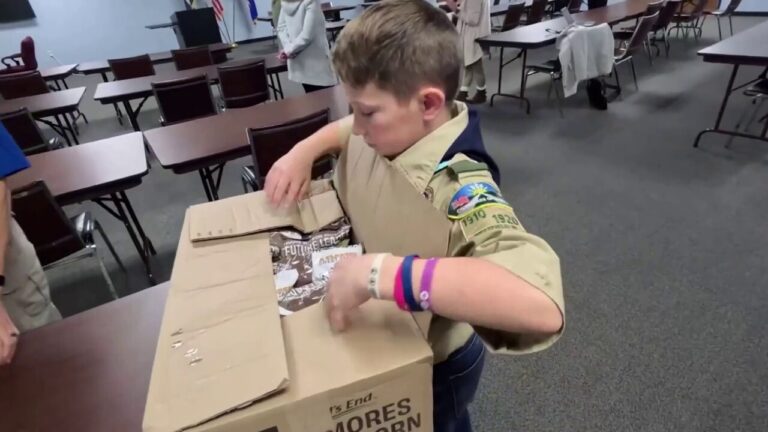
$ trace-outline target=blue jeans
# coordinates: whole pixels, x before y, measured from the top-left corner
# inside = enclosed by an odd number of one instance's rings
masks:
[[[477,334],[473,334],[466,344],[454,352],[444,361],[435,365],[433,369],[434,432],[472,432],[468,406],[473,400],[478,387],[484,363],[485,349],[482,342]]]

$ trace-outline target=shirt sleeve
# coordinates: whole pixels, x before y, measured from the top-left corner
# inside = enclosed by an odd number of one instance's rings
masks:
[[[344,143],[348,142],[352,134],[353,126],[353,115],[349,115],[339,120],[338,119],[339,132],[339,136],[340,142]]]
[[[548,296],[557,306],[565,318],[564,300],[559,258],[546,241],[526,231],[516,216],[510,204],[498,203],[477,205],[473,211],[454,221],[450,238],[451,256],[462,256],[475,257],[489,261],[511,272]],[[551,335],[512,333],[475,326],[476,331],[491,349],[497,352],[513,354],[521,354],[539,351],[549,347],[561,336],[564,326],[557,334]],[[498,188],[487,171],[480,171],[467,175],[462,175],[459,182],[455,184],[453,190],[457,191],[466,186],[481,184],[495,189],[501,199]]]
[[[1,122],[0,123],[0,179],[3,179],[12,175],[29,167],[29,163],[21,150],[17,145],[13,138]]]

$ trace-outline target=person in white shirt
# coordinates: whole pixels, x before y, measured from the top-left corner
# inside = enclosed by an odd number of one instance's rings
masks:
[[[338,81],[331,65],[330,50],[326,36],[325,19],[318,0],[283,0],[278,21],[278,36],[283,48],[279,55],[280,59],[287,60],[288,74],[290,80],[302,84],[306,92],[314,91],[336,85]]]
[[[489,0],[446,0],[446,3],[451,10],[456,13],[458,31],[460,38],[460,47],[463,55],[464,67],[464,78],[456,100],[466,102],[470,104],[478,104],[486,102],[487,98],[486,89],[486,81],[482,59],[484,52],[475,39],[491,35],[490,5]],[[468,99],[468,91],[474,82],[476,86],[476,92],[474,96]]]

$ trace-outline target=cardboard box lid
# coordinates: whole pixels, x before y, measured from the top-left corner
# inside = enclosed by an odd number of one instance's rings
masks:
[[[226,200],[226,205],[214,205],[204,204],[192,207],[190,217],[190,240],[197,241],[241,236],[287,226],[291,226],[305,233],[317,230],[345,216],[329,181],[313,182],[313,190],[309,198],[286,209],[277,209],[270,205],[265,193],[255,193],[237,196]]]
[[[292,226],[304,231],[313,231],[345,215],[328,181],[313,186],[314,195],[291,209],[275,210],[268,204],[264,193],[254,193],[191,207],[187,212],[181,233],[149,388],[143,426],[143,431],[181,431],[198,426],[202,429],[215,428],[217,424],[244,418],[361,378],[397,369],[414,362],[431,362],[431,351],[412,318],[389,304],[376,302],[365,306],[366,313],[356,330],[340,335],[332,335],[320,304],[280,321],[267,234],[258,233],[280,227]],[[341,374],[320,374],[332,364],[346,365]],[[382,357],[372,348],[386,342],[390,355]],[[286,345],[301,347],[286,354]],[[326,359],[319,370],[316,363],[319,358]]]

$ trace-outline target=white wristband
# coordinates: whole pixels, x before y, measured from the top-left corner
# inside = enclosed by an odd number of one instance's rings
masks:
[[[376,255],[374,259],[370,270],[368,282],[368,290],[372,298],[380,299],[379,284],[379,276],[381,272],[381,267],[383,263],[384,258],[391,254],[384,253]]]

